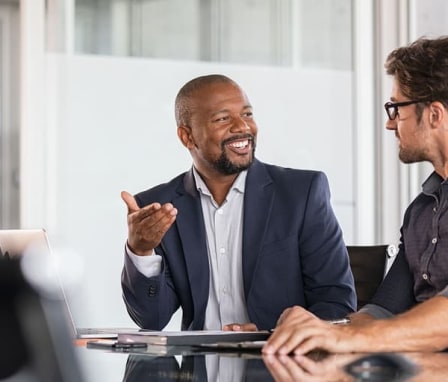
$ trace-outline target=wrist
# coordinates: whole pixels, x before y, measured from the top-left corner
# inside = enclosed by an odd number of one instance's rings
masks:
[[[129,241],[127,241],[126,244],[127,250],[131,253],[137,256],[149,256],[153,254],[154,252],[154,250],[152,249],[144,251],[139,250],[135,248],[129,244]]]

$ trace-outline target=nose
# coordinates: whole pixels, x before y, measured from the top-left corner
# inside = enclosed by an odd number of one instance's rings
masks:
[[[385,126],[387,130],[395,130],[397,129],[397,125],[396,120],[397,119],[391,120],[388,118],[387,118]]]
[[[251,130],[251,128],[249,124],[241,117],[237,117],[239,118],[235,118],[233,125],[232,123],[231,131],[234,132],[241,132]]]

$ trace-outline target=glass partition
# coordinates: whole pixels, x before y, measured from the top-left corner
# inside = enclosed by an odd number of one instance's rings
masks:
[[[346,0],[173,0],[75,0],[75,51],[79,53],[117,55],[182,60],[214,61],[231,63],[285,66],[299,65],[316,68],[351,69],[352,63],[352,1]]]
[[[123,261],[122,249],[126,238],[126,208],[120,198],[121,189],[134,193],[164,182],[191,167],[191,157],[177,139],[173,108],[174,98],[179,88],[191,78],[208,73],[222,73],[236,80],[248,92],[259,128],[257,158],[281,166],[325,171],[329,179],[333,206],[348,242],[355,242],[355,222],[356,196],[354,192],[356,152],[353,119],[354,80],[353,59],[353,0],[73,0],[57,10],[48,9],[52,25],[57,26],[58,17],[65,17],[66,41],[57,43],[56,27],[49,27],[47,65],[47,125],[49,141],[56,143],[53,153],[56,162],[50,174],[53,197],[48,202],[52,212],[49,231],[82,257],[87,265],[79,295],[88,296],[74,312],[79,326],[88,326],[93,321],[103,325],[114,316],[114,325],[129,326],[129,319],[118,296],[112,303],[103,299],[104,295],[121,296],[119,277]],[[99,277],[96,273],[106,262],[109,270]]]

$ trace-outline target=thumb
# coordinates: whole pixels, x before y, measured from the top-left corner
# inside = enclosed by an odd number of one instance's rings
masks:
[[[121,197],[124,202],[126,203],[128,211],[128,213],[136,212],[136,211],[140,210],[140,209],[135,199],[131,194],[126,191],[122,191],[121,193]]]

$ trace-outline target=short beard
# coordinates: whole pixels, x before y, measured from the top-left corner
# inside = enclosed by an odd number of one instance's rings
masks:
[[[428,158],[421,153],[413,152],[408,152],[400,149],[399,154],[399,158],[403,164],[409,164],[421,162],[428,161]]]
[[[231,162],[225,152],[225,142],[223,142],[221,156],[217,160],[212,163],[213,167],[223,175],[230,175],[237,174],[243,171],[248,169],[252,164],[254,160],[255,156],[255,145],[254,140],[252,137],[249,139],[253,147],[252,152],[252,156],[249,161],[245,164],[238,165]]]
[[[406,164],[410,164],[415,163],[428,161],[432,163],[431,159],[430,150],[424,147],[424,144],[420,144],[419,147],[403,148],[399,148],[398,156],[401,161]],[[413,139],[416,143],[419,139],[420,140],[424,139],[424,137],[416,131]],[[418,124],[417,129],[420,130],[424,128],[421,122],[421,115],[418,119]],[[399,138],[399,135],[396,136]]]

